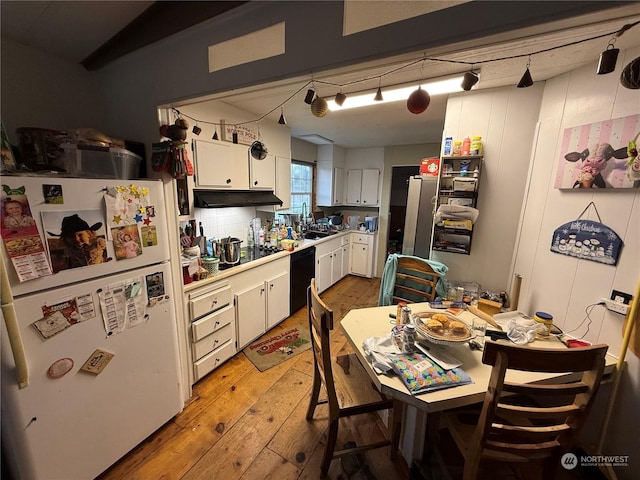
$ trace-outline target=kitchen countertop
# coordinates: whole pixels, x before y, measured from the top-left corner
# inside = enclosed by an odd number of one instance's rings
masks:
[[[234,267],[221,270],[216,274],[208,277],[202,280],[198,280],[183,286],[184,294],[200,288],[214,283],[237,274],[279,259],[286,257],[297,251],[313,246],[353,233],[357,233],[370,235],[374,235],[378,232],[369,232],[357,230],[349,230],[347,229],[323,238],[313,239],[304,239],[302,243],[293,251],[288,251],[284,250]]]

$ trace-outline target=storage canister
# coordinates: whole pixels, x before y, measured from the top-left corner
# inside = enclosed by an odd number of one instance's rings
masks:
[[[470,148],[470,155],[481,155],[482,153],[482,140],[481,142],[482,137],[480,136],[474,136],[471,141]]]
[[[205,256],[206,257],[202,257],[203,265],[205,269],[210,273],[208,274],[214,275],[218,273],[219,269],[219,260],[217,257]]]
[[[553,321],[553,316],[545,312],[539,311],[535,313],[534,318],[535,321],[542,324],[545,327],[539,331],[538,335],[542,337],[548,337],[550,333],[551,328]]]

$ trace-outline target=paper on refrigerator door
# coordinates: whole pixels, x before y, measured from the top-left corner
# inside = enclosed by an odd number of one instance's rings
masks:
[[[124,281],[113,283],[98,291],[105,329],[108,335],[116,334],[144,322],[148,317],[146,311],[147,299],[146,288],[144,288],[144,279],[141,277],[137,277]]]

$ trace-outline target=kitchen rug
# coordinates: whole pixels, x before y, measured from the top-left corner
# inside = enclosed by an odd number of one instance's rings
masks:
[[[285,327],[273,329],[248,346],[244,348],[243,352],[249,359],[261,372],[270,368],[311,348],[311,342],[308,324],[308,319],[301,319],[299,323],[293,323]]]

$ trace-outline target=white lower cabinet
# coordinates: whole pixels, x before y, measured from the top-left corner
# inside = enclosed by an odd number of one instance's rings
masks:
[[[371,234],[355,233],[351,233],[351,244],[350,267],[349,272],[352,274],[371,278],[373,274],[373,261],[375,236]]]
[[[290,289],[289,274],[289,256],[268,263],[230,277],[230,281],[234,294],[237,336],[237,351],[241,350],[248,344],[289,316],[289,293]]]
[[[349,234],[318,244],[316,248],[316,286],[319,293],[325,290],[336,283],[349,273],[349,260],[350,256],[349,247]]]
[[[209,286],[201,290],[197,290],[189,294],[188,302],[190,325],[191,355],[193,367],[193,382],[197,381],[228,359],[236,353],[236,340],[235,313],[231,288],[227,282]]]
[[[265,332],[266,324],[266,290],[264,281],[256,285],[245,290],[235,293],[235,299],[236,311],[238,322],[238,349],[242,348],[252,340]]]
[[[289,275],[285,272],[266,281],[267,301],[266,315],[267,319],[267,330],[273,327],[289,316],[289,293],[290,288]]]

